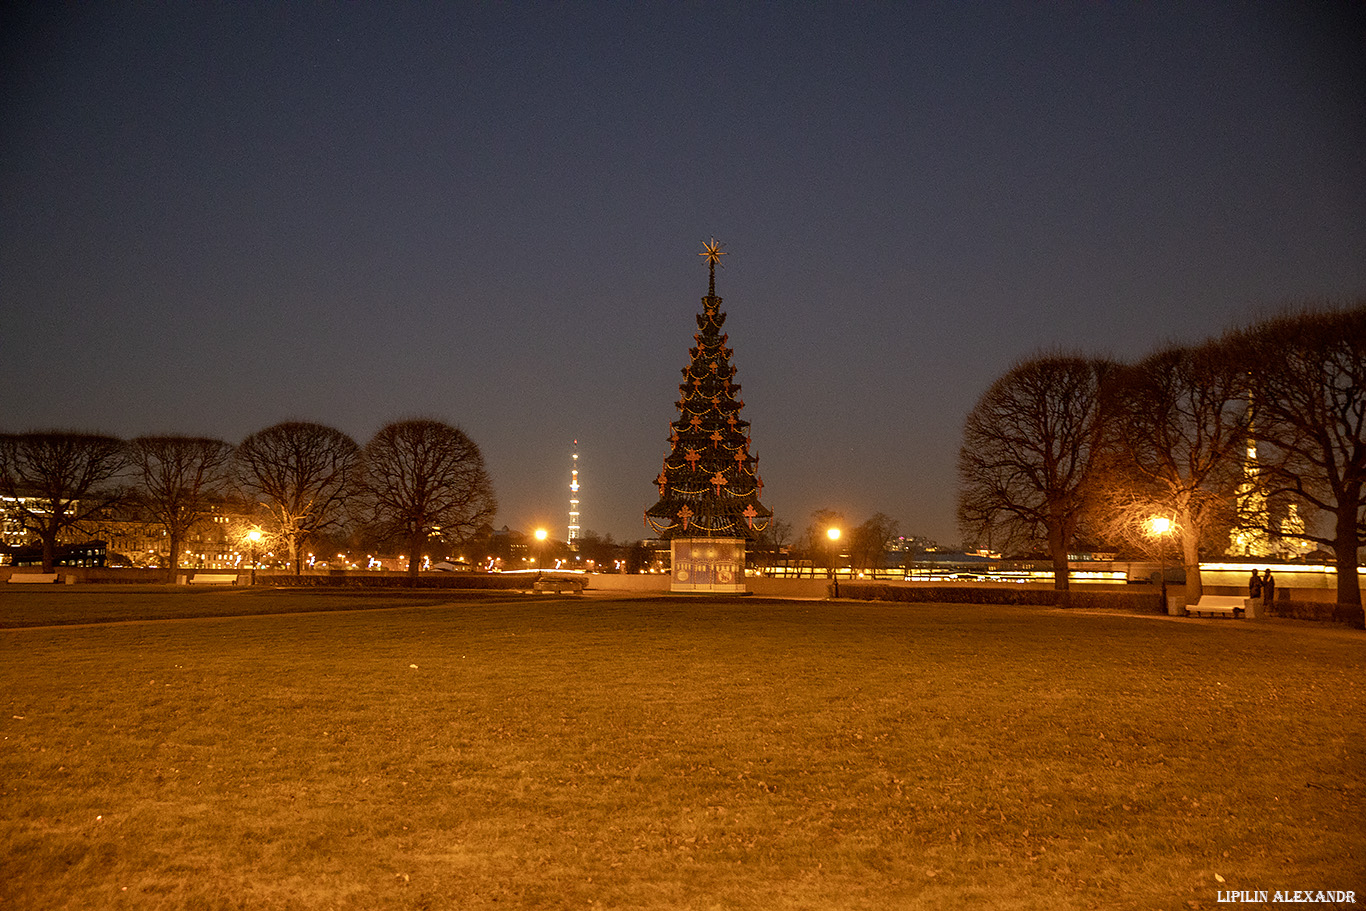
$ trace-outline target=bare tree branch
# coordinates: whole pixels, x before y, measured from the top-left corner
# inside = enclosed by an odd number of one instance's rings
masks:
[[[1101,385],[1112,366],[1109,362],[1070,355],[1047,355],[1018,363],[984,393],[966,420],[958,464],[959,484],[958,518],[965,537],[995,547],[1043,544],[1052,558],[1056,589],[1066,591],[1070,585],[1066,552],[1077,531],[1091,477],[1092,461],[1103,425]]]
[[[1281,495],[1329,514],[1332,520],[1331,532],[1319,536],[1305,531],[1297,536],[1329,545],[1336,555],[1338,603],[1360,605],[1359,550],[1366,542],[1366,391],[1366,304],[1350,309],[1295,313],[1262,323],[1233,335],[1230,341],[1245,353],[1253,387],[1255,436],[1269,454],[1261,469],[1268,496]]]
[[[140,501],[166,532],[169,544],[168,581],[174,581],[183,543],[191,530],[210,510],[214,499],[224,494],[231,478],[233,447],[226,442],[218,439],[177,436],[137,437],[130,446],[132,464],[140,479]]]
[[[113,484],[128,464],[127,446],[121,439],[100,434],[54,431],[0,435],[0,493],[11,500],[11,508],[25,529],[41,539],[43,572],[53,572],[57,542],[62,532],[98,516],[124,499],[127,492]]]
[[[366,445],[364,453],[367,467],[366,489],[375,530],[380,537],[400,540],[409,547],[409,574],[415,578],[421,565],[422,551],[431,537],[438,537],[454,543],[467,539],[496,513],[496,499],[478,446],[459,428],[433,420],[407,420],[388,424]]]
[[[1200,555],[1213,529],[1228,525],[1249,432],[1246,380],[1238,359],[1227,346],[1212,344],[1196,348],[1173,347],[1152,355],[1136,365],[1112,370],[1104,389],[1108,419],[1104,453],[1098,463],[1105,468],[1095,474],[1093,522],[1109,537],[1146,549],[1153,547],[1147,521],[1155,515],[1171,520],[1187,578],[1187,599],[1197,601],[1201,594]]]
[[[290,561],[297,575],[302,571],[302,547],[311,537],[340,522],[344,515],[346,499],[357,489],[361,471],[361,458],[359,446],[346,434],[327,426],[306,422],[284,422],[250,435],[240,445],[236,452],[239,482],[247,494],[258,498],[271,517],[275,532],[288,548]]]

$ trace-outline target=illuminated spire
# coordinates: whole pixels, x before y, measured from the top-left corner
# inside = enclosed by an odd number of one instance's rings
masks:
[[[571,466],[571,473],[568,534],[567,541],[572,549],[580,535],[579,494],[577,441],[575,438]]]
[[[1267,532],[1270,521],[1261,479],[1255,432],[1250,421],[1243,468],[1243,478],[1235,492],[1236,522],[1230,534],[1230,545],[1226,552],[1231,555],[1251,557],[1264,557],[1274,554],[1275,549]],[[1249,393],[1248,412],[1253,413],[1253,403]]]

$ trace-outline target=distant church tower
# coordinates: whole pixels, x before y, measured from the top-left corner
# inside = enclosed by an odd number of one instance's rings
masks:
[[[733,351],[726,346],[727,336],[719,332],[727,315],[719,310],[722,300],[715,295],[715,269],[722,252],[714,239],[703,247],[709,266],[709,293],[702,299],[703,311],[696,316],[698,328],[679,390],[679,417],[671,423],[668,454],[656,479],[660,500],[645,512],[645,524],[659,537],[670,541],[672,558],[671,590],[694,592],[744,592],[745,545],[768,527],[773,513],[759,502],[763,484],[757,472],[757,457],[750,454],[749,422],[739,419],[744,402],[737,397],[741,387],[732,381],[737,369],[729,363]]]
[[[1257,448],[1255,438],[1249,436],[1244,460],[1243,477],[1235,491],[1236,523],[1230,535],[1230,544],[1227,552],[1229,556],[1264,557],[1276,553],[1268,533],[1269,519],[1266,501],[1258,476],[1259,470]]]
[[[577,440],[574,440],[574,449],[572,454],[569,511],[569,518],[567,542],[571,549],[576,549],[580,533],[579,490]]]

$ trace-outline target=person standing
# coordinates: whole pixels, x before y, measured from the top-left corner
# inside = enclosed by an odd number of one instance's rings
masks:
[[[1262,584],[1261,577],[1254,568],[1248,581],[1248,595],[1250,599],[1256,600],[1260,599],[1262,592]]]
[[[1262,582],[1262,597],[1264,607],[1270,608],[1274,598],[1275,581],[1269,568],[1266,568]]]

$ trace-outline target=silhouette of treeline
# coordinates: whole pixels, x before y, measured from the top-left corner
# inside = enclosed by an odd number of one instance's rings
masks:
[[[104,434],[53,430],[0,435],[0,494],[5,497],[6,520],[41,542],[44,573],[52,571],[59,539],[67,531],[112,515],[116,509],[131,506],[163,528],[169,545],[168,578],[173,580],[187,534],[228,498],[239,498],[265,531],[270,543],[284,550],[295,573],[301,572],[306,545],[347,525],[361,528],[371,540],[408,548],[410,573],[417,574],[423,550],[433,538],[453,544],[467,539],[496,514],[496,501],[479,447],[459,428],[436,420],[414,419],[386,424],[364,447],[337,429],[313,422],[287,421],[249,435],[236,446],[219,439],[184,436],[146,436],[127,441]]]
[[[1285,550],[1298,541],[1330,551],[1337,566],[1337,602],[1354,606],[1361,621],[1358,553],[1366,538],[1363,491],[1366,480],[1366,305],[1299,309],[1193,346],[1170,345],[1131,365],[1069,352],[1048,352],[1017,362],[986,391],[966,418],[958,464],[958,519],[966,540],[1001,550],[1045,552],[1053,563],[1057,590],[1068,589],[1068,553],[1080,550],[1139,550],[1157,556],[1170,546],[1186,569],[1188,600],[1201,597],[1200,560],[1231,551],[1250,558]]]

